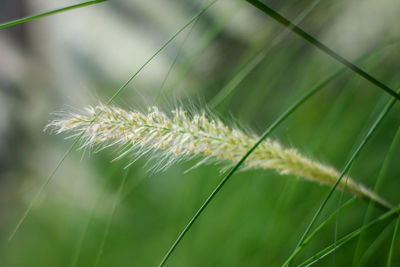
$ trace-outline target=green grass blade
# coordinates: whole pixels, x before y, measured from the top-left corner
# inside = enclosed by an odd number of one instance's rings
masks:
[[[219,0],[213,0],[207,5],[191,19],[182,27],[168,40],[143,64],[137,71],[137,72],[132,75],[126,82],[126,83],[119,88],[112,96],[107,103],[107,105],[111,103],[120,93],[141,71],[141,70],[149,64],[166,46],[171,42],[183,31],[190,25],[194,22],[207,10],[214,4]]]
[[[122,178],[121,181],[120,185],[111,210],[110,215],[107,221],[106,227],[104,231],[102,239],[96,259],[94,267],[98,267],[103,253],[106,241],[111,227],[111,223],[115,213],[117,206],[119,205],[123,190],[126,183],[127,177],[128,177],[129,169],[126,169]]]
[[[400,207],[396,207],[385,213],[377,218],[366,225],[363,226],[342,238],[336,242],[322,250],[305,261],[299,265],[297,265],[303,267],[305,266],[309,266],[315,263],[324,257],[328,255],[340,247],[361,234],[378,223],[396,215],[400,212]]]
[[[236,87],[240,84],[255,67],[259,65],[259,64],[264,58],[269,50],[270,49],[266,50],[265,50],[260,53],[245,65],[233,78],[220,90],[217,95],[212,98],[209,102],[208,105],[211,109],[215,109]]]
[[[399,128],[396,133],[391,143],[387,154],[386,155],[376,181],[374,188],[374,192],[377,194],[383,182],[383,178],[385,177],[388,170],[389,165],[393,156],[395,149],[400,140],[400,128]],[[354,267],[360,257],[361,251],[361,247],[363,243],[364,239],[362,238],[365,237],[361,234],[358,240],[355,252],[353,262]],[[369,206],[366,213],[363,224],[367,223],[371,217],[372,213],[372,208],[373,207]]]
[[[321,50],[359,75],[370,82],[383,90],[395,98],[400,101],[400,94],[395,91],[388,86],[366,72],[352,63],[341,56],[325,45],[296,25],[290,21],[268,6],[258,0],[245,0],[284,26],[288,28],[302,38]]]
[[[101,200],[102,199],[105,192],[106,187],[114,175],[115,171],[120,167],[117,164],[112,170],[110,174],[108,175],[104,181],[101,186],[101,189],[92,208],[89,216],[87,220],[81,235],[77,243],[71,262],[70,266],[73,267],[77,266],[78,262],[81,252],[83,243],[86,237],[89,227],[90,223],[95,215],[95,211],[99,205]]]
[[[375,240],[373,240],[363,254],[359,262],[353,267],[364,266],[368,266],[373,258],[377,255],[381,254],[381,251],[382,247],[388,243],[387,240],[388,240],[390,235],[393,231],[391,225],[393,224],[389,223],[381,228],[384,228],[378,233],[374,235]],[[366,234],[366,231],[361,234]]]
[[[11,241],[17,232],[35,204],[41,195],[44,190],[47,186],[58,170],[67,157],[72,151],[76,144],[78,143],[79,139],[76,139],[66,152],[65,152],[60,160],[52,171],[46,179],[28,206],[20,219],[7,240]]]
[[[218,0],[214,0],[207,5],[198,13],[182,27],[153,54],[126,82],[111,96],[107,102],[107,106],[120,94],[139,73],[175,38],[186,28],[192,23],[214,4]],[[42,185],[38,192],[32,200],[25,211],[23,215],[12,232],[8,240],[11,241],[31,210],[38,199],[51,180],[54,176],[59,168],[67,157],[72,151],[75,146],[79,141],[84,134],[83,131],[76,139],[73,143],[65,153]]]
[[[184,39],[181,43],[175,56],[160,86],[157,91],[156,95],[154,99],[153,104],[158,104],[160,101],[161,97],[163,94],[163,90],[167,80],[173,68],[177,61],[177,60],[183,49],[184,45],[188,39],[190,35],[191,35],[194,28],[197,23],[199,18],[197,18],[192,24],[192,25],[189,30]],[[163,95],[167,96],[166,94]]]
[[[356,159],[359,155],[361,151],[369,140],[380,124],[393,106],[395,102],[395,98],[391,98],[388,102],[371,127],[366,135],[348,161],[343,169],[339,178],[336,182],[331,188],[327,195],[318,209],[314,215],[311,221],[307,227],[295,249],[295,250],[300,246],[301,246],[309,232],[319,216],[326,205],[328,201],[336,189],[336,188],[343,178],[347,173]],[[292,261],[286,261],[283,266],[289,266]],[[380,208],[386,209],[390,208],[382,205],[379,205]]]
[[[378,192],[380,189],[383,182],[383,180],[386,175],[389,168],[389,165],[392,159],[397,146],[399,144],[400,138],[400,126],[396,133],[390,146],[388,152],[385,157],[382,167],[378,175],[378,176],[374,189],[375,192]]]
[[[294,251],[283,265],[288,265],[303,249],[326,225],[330,222],[341,212],[347,208],[352,204],[353,204],[357,198],[353,197],[344,204],[333,213],[323,222],[310,234],[298,248]]]
[[[397,218],[393,235],[390,248],[389,251],[386,267],[391,267],[392,258],[393,254],[394,244],[395,246],[395,241],[397,234],[400,222],[400,214]]]
[[[264,133],[257,142],[241,159],[229,172],[221,181],[208,197],[188,223],[165,255],[161,262],[159,266],[163,266],[166,262],[172,253],[188,231],[200,215],[224,185],[239,168],[252,152],[256,149],[258,145],[266,139],[272,132],[277,127],[291,114],[304,103],[312,96],[321,89],[343,71],[341,70],[332,75],[326,79],[310,90],[303,96],[300,98],[291,106],[275,121],[272,124]]]
[[[34,20],[52,15],[70,10],[88,6],[106,1],[108,0],[96,0],[94,1],[89,1],[74,5],[69,6],[62,8],[53,10],[39,14],[22,18],[3,23],[0,24],[0,29],[6,28],[9,27],[27,22]]]
[[[238,6],[234,6],[225,16],[221,18],[214,29],[210,32],[207,35],[204,39],[197,47],[192,55],[183,63],[183,67],[181,71],[177,75],[177,77],[171,85],[167,88],[165,90],[159,97],[158,103],[163,103],[167,98],[184,78],[187,74],[193,65],[203,52],[225,27],[231,19],[238,11]],[[241,4],[240,0],[237,4]]]
[[[271,50],[275,46],[281,42],[290,32],[290,29],[286,29],[271,40],[272,45],[262,51],[256,56],[241,68],[238,72],[229,82],[229,83],[220,90],[217,95],[216,95],[209,101],[208,105],[211,109],[215,109],[227,96],[231,94],[236,87],[245,79],[252,70],[254,70]],[[294,21],[295,24],[299,24],[314,8],[321,0],[315,0],[314,2],[298,15]]]
[[[374,121],[374,117],[379,113],[386,100],[386,95],[383,95],[380,100],[375,101],[377,102],[375,106],[370,113],[368,118],[365,123],[364,127],[358,132],[357,137],[354,142],[353,147],[350,151],[354,150],[355,149],[357,144],[363,140],[364,136],[368,130],[372,121]],[[339,223],[338,219],[339,217],[338,215],[337,219],[334,236],[334,242],[336,242],[338,238],[338,227]],[[374,207],[371,201],[369,204],[368,202],[367,210],[371,210],[372,211]],[[381,232],[379,239],[378,237],[374,242],[375,246],[376,245],[378,240],[381,240],[383,236]],[[336,258],[336,253],[334,253],[333,257],[333,261],[335,264]],[[356,267],[357,266],[354,261],[352,266]],[[343,195],[341,191],[340,198],[341,199]],[[366,225],[366,222],[362,223]],[[347,172],[350,173],[350,170]],[[373,192],[377,193],[376,191]]]

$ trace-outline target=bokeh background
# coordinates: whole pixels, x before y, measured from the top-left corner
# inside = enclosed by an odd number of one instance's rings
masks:
[[[128,159],[111,162],[116,155],[112,149],[96,153],[73,150],[43,192],[12,241],[8,237],[41,186],[74,141],[42,132],[46,123],[53,118],[52,112],[62,110],[78,110],[85,106],[107,101],[121,85],[176,32],[206,5],[207,1],[156,0],[152,1],[113,0],[0,30],[0,266],[156,266],[190,218],[222,178],[221,166],[201,166],[186,173],[197,161],[176,164],[163,172],[148,171],[153,163],[141,158],[130,167],[125,185],[118,194]],[[237,123],[260,134],[302,94],[340,69],[341,65],[270,19],[244,1],[219,0],[192,25],[188,27],[141,72],[114,102],[124,108],[143,109],[155,103],[166,111],[179,104],[199,110],[208,108],[229,124]],[[166,266],[280,266],[291,253],[330,188],[269,171],[253,170],[235,174],[195,224],[171,257]],[[370,51],[376,51],[356,64],[393,88],[399,88],[400,46],[400,2],[396,0],[297,0],[273,1],[266,2],[352,62]],[[330,83],[285,121],[271,136],[289,147],[296,147],[305,155],[341,169],[390,97],[374,86],[348,71]],[[360,242],[356,239],[319,262],[316,266],[383,266],[386,262],[394,226],[389,220],[366,232]],[[351,169],[351,177],[373,189],[399,124],[399,104],[396,104]],[[320,233],[295,260],[298,264],[334,241],[336,236],[341,237],[364,224],[368,204],[358,200]],[[0,0],[0,23],[13,19],[73,4],[78,1],[22,0]],[[399,202],[400,146],[396,145],[378,193],[395,205]],[[351,196],[336,192],[323,213],[320,222]],[[392,266],[400,266],[400,245],[397,239]],[[372,217],[378,216],[381,211],[372,208]]]

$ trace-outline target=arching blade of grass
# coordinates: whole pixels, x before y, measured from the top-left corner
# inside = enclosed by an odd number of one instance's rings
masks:
[[[258,0],[245,0],[284,26],[288,28],[299,36],[324,52],[344,65],[373,84],[380,88],[395,98],[400,101],[400,94],[395,91],[385,84],[375,78],[369,74],[352,63],[341,56],[325,45],[296,25],[290,21],[268,6]]]
[[[182,68],[177,75],[177,77],[170,86],[166,88],[158,98],[157,103],[162,103],[167,100],[167,98],[184,78],[185,78],[187,74],[193,65],[200,56],[209,45],[218,35],[225,27],[232,18],[237,12],[239,8],[239,5],[242,5],[241,1],[238,1],[234,7],[222,17],[218,21],[213,29],[207,34],[203,40],[197,47],[194,52],[183,64]]]
[[[257,147],[261,143],[271,134],[273,130],[277,127],[291,114],[299,107],[304,103],[312,96],[321,89],[338,75],[344,71],[340,70],[326,79],[310,90],[306,94],[300,98],[291,106],[275,121],[272,124],[263,134],[257,142],[241,159],[229,172],[221,181],[201,206],[195,214],[190,220],[163,258],[159,266],[163,266],[166,262],[172,253],[188,231],[200,215],[224,185],[232,176],[249,156]]]
[[[223,88],[209,101],[208,106],[212,109],[214,109],[237,87],[244,79],[264,58],[268,50],[265,50],[260,53],[245,65]]]
[[[129,172],[129,168],[124,170],[124,174],[121,180],[121,184],[120,185],[111,210],[110,215],[107,221],[106,227],[104,231],[102,239],[100,244],[99,249],[94,266],[96,267],[99,265],[101,257],[103,253],[105,245],[111,225],[111,223],[117,207],[119,205],[122,194],[126,181]]]
[[[80,139],[76,139],[66,152],[65,152],[60,160],[52,171],[46,179],[32,200],[29,204],[22,216],[13,230],[8,239],[10,241],[11,241],[19,229],[36,202],[38,200],[42,193],[49,183],[54,176],[57,171],[78,142],[79,140]]]
[[[283,31],[271,40],[272,45],[262,51],[256,56],[241,68],[237,74],[229,81],[229,83],[220,90],[217,95],[216,95],[209,101],[208,106],[212,109],[216,108],[228,95],[232,93],[232,92],[247,76],[253,70],[254,70],[270,51],[272,48],[278,44],[290,33],[290,29],[286,29]],[[295,25],[296,24],[300,23],[313,9],[321,0],[316,0],[298,15],[294,21]]]
[[[89,227],[90,223],[94,217],[95,211],[99,205],[102,198],[105,192],[106,187],[111,179],[114,175],[115,171],[120,167],[119,165],[115,165],[115,166],[107,176],[101,186],[101,189],[92,208],[89,216],[79,239],[72,258],[70,266],[73,267],[77,266],[81,252],[83,243],[86,237]]]
[[[359,131],[352,148],[349,150],[352,151],[355,149],[357,144],[358,144],[363,140],[365,135],[368,131],[370,127],[370,125],[375,119],[377,113],[378,115],[386,101],[386,95],[382,95],[380,99],[376,101],[376,105],[375,106],[370,113],[369,117],[368,118],[365,123],[364,127]],[[334,236],[334,241],[335,243],[338,239],[339,220],[339,216],[336,217],[336,222]],[[382,239],[384,235],[381,233],[379,237],[374,241],[374,245],[376,246],[377,242]],[[336,257],[336,252],[332,255],[333,261],[333,265],[335,265]],[[338,206],[339,205],[340,205],[343,195],[340,191],[339,202]],[[372,211],[373,207],[370,202],[367,209]],[[371,245],[369,250],[372,250],[374,246]],[[353,266],[358,266],[355,264],[353,264]],[[350,173],[350,170],[347,172]],[[363,223],[366,224],[366,222]]]
[[[341,115],[340,111],[343,110],[344,106],[348,104],[351,99],[351,94],[352,94],[351,90],[346,90],[345,94],[338,100],[336,100],[333,109],[321,125],[314,131],[312,140],[314,140],[313,144],[314,150],[319,150],[323,149],[323,145],[327,143],[327,140],[323,137],[327,135],[330,131],[333,126],[334,128],[335,122],[339,120]],[[355,61],[357,64],[362,62],[371,56],[381,52],[385,49],[394,44],[397,44],[400,40],[399,36],[395,38],[391,39],[385,41],[371,50],[360,58]],[[349,86],[346,87],[350,88]]]
[[[399,128],[396,133],[389,148],[388,152],[386,155],[376,181],[373,192],[378,193],[382,183],[383,183],[383,178],[385,177],[388,170],[389,165],[393,156],[395,149],[400,140],[400,128]],[[353,261],[353,266],[355,266],[357,262],[360,257],[361,251],[361,247],[363,243],[364,239],[362,234],[361,234],[358,240],[355,251]],[[373,207],[369,206],[365,215],[363,224],[366,224],[371,217],[372,213],[372,208]]]
[[[360,260],[357,264],[358,265],[350,265],[354,267],[364,266],[368,266],[373,258],[377,255],[381,254],[381,253],[383,246],[387,246],[388,244],[388,240],[390,236],[393,232],[392,225],[396,224],[395,223],[395,221],[393,224],[390,222],[383,226],[382,225],[382,230],[381,230],[373,236],[374,240],[372,241],[364,252]],[[361,234],[366,234],[366,232],[365,232]],[[335,242],[337,241],[336,239]]]
[[[93,1],[89,1],[74,5],[69,6],[62,8],[53,10],[39,14],[22,18],[3,23],[0,24],[0,29],[6,28],[9,27],[27,22],[34,20],[52,15],[70,10],[88,6],[99,3],[107,1],[108,0],[95,0]]]
[[[258,145],[263,140],[281,123],[293,112],[301,105],[310,97],[325,86],[339,75],[345,71],[345,67],[330,76],[321,82],[309,91],[286,111],[268,128],[264,134],[251,150],[238,163],[221,181],[194,215],[167,252],[159,266],[163,266],[184,236],[193,224],[215,196],[226,182],[240,166],[243,162],[251,153]],[[361,58],[362,59],[378,51],[384,47],[393,43],[399,39],[395,39],[390,41],[366,54],[366,55]]]
[[[389,251],[386,267],[391,267],[392,258],[393,254],[394,244],[395,246],[395,241],[397,234],[400,222],[400,214],[397,218],[394,230],[392,239],[391,244]]]
[[[297,247],[288,260],[289,261],[293,260],[295,256],[297,256],[303,249],[319,232],[330,222],[341,212],[347,208],[352,204],[353,204],[356,199],[357,198],[353,197],[344,204],[333,213],[312,232],[304,241],[299,247]]]
[[[341,105],[335,104],[334,108],[329,115],[330,118],[324,120],[319,129],[312,139],[312,140],[316,141],[316,148],[328,141],[322,139],[321,136],[326,136],[329,131],[329,129],[335,125],[335,120],[336,122],[340,115],[340,110],[343,110],[343,106],[350,101],[351,101],[350,96],[351,90],[345,90],[342,101],[343,103]],[[384,49],[391,45],[400,41],[399,37],[394,39],[388,40],[373,49],[364,55],[360,58],[355,61],[360,63],[368,58],[373,55],[380,52]],[[299,251],[295,252],[296,255],[291,255],[294,257],[302,250],[304,246],[302,246]],[[372,211],[373,205],[369,205],[368,209],[369,207]],[[308,240],[312,238],[313,234],[306,239]],[[375,193],[378,193],[378,191],[374,190]],[[363,138],[358,139],[361,141]],[[341,197],[343,195],[341,191]],[[340,216],[336,216],[336,220],[337,218]],[[366,129],[365,133],[368,130]]]
[[[142,65],[135,74],[131,76],[131,78],[127,80],[125,84],[119,89],[114,94],[107,103],[108,106],[120,93],[141,71],[144,67],[148,65],[163,49],[183,31],[190,25],[194,22],[208,9],[219,0],[213,0],[207,5],[196,15],[191,19],[182,27],[166,42]]]
[[[184,45],[191,34],[194,28],[198,21],[198,19],[196,19],[193,23],[185,37],[180,45],[174,58],[161,84],[156,93],[156,95],[153,101],[153,105],[156,104],[160,103],[160,99],[163,94],[163,90],[167,80],[177,60],[183,49]]]
[[[319,216],[326,205],[328,201],[336,189],[336,188],[343,178],[347,173],[364,147],[378,127],[390,110],[394,104],[396,99],[392,97],[386,105],[374,123],[369,130],[367,134],[362,141],[344,167],[338,180],[330,190],[320,206],[314,215],[311,221],[307,227],[296,247],[294,251],[296,251],[299,246],[301,246],[308,234],[314,224]],[[285,262],[282,266],[289,266],[293,259],[292,253]],[[387,207],[378,206],[383,209],[387,209]]]
[[[366,225],[363,226],[342,238],[333,244],[327,247],[311,257],[299,265],[297,266],[310,266],[331,253],[340,247],[361,234],[375,225],[389,218],[394,218],[394,215],[397,215],[400,211],[400,207],[396,207],[385,213],[377,218]]]
[[[335,219],[334,232],[334,241],[335,243],[338,239],[339,225],[340,213],[338,213]],[[338,208],[339,207],[342,205],[344,194],[345,193],[341,192],[340,193],[338,204]],[[336,254],[334,254],[333,257],[333,266],[336,266]],[[319,228],[319,227],[320,226],[316,227]]]
[[[173,40],[185,29],[190,25],[208,9],[218,1],[214,0],[208,4],[182,27],[168,40],[138,69],[110,98],[105,105],[109,105],[129,84],[141,71],[143,69]],[[57,171],[69,154],[70,154],[85,132],[82,132],[76,139],[73,143],[65,153],[42,185],[38,192],[32,200],[25,211],[23,215],[12,232],[9,238],[10,242],[24,221],[34,205]],[[93,123],[94,121],[90,122]]]

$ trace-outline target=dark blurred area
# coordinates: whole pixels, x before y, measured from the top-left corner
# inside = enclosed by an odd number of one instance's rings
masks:
[[[3,173],[7,171],[7,167],[13,168],[12,163],[16,161],[18,152],[17,149],[12,149],[13,145],[17,140],[14,136],[18,135],[18,131],[19,125],[14,122],[16,118],[12,116],[15,106],[21,99],[21,94],[17,84],[4,73],[0,73],[1,106],[2,108],[1,112],[2,116],[0,120],[0,152],[0,172]],[[1,5],[0,14],[0,21],[2,22],[26,16],[26,9],[24,1],[19,0],[15,1],[4,0]],[[1,33],[3,37],[8,39],[16,45],[28,50],[29,46],[24,25],[20,25],[18,26],[4,29]],[[2,62],[3,68],[7,66],[5,51],[3,51]],[[0,177],[4,177],[1,174]]]

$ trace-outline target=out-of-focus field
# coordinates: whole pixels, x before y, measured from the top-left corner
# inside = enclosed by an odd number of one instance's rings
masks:
[[[202,165],[186,173],[197,161],[179,163],[162,172],[148,172],[154,162],[141,158],[131,165],[125,186],[118,192],[125,167],[133,158],[111,162],[118,154],[111,148],[100,152],[72,150],[43,192],[11,242],[8,237],[41,186],[74,141],[42,132],[46,123],[53,118],[52,111],[80,110],[85,106],[107,101],[121,85],[177,31],[206,5],[208,1],[145,1],[113,0],[0,30],[0,266],[157,266],[182,229],[223,176],[220,165]],[[156,102],[161,109],[168,111],[179,105],[200,110],[208,108],[229,125],[238,124],[260,134],[281,114],[308,90],[341,68],[340,64],[243,1],[220,0],[168,45],[129,85],[113,103],[127,109],[145,109]],[[288,258],[330,188],[271,171],[253,170],[235,174],[192,227],[169,260],[167,266],[279,266]],[[281,1],[266,2],[337,52],[392,88],[400,87],[400,26],[399,22],[400,2],[396,0]],[[272,137],[288,147],[295,147],[305,155],[341,170],[390,97],[381,90],[350,71],[346,71],[315,95],[273,132]],[[363,266],[383,266],[386,262],[393,234],[394,220],[379,224],[364,234],[360,242],[355,239],[318,263],[317,266],[349,266],[358,262]],[[355,180],[373,189],[399,124],[399,106],[397,102],[352,167],[350,174]],[[358,200],[322,231],[294,261],[299,263],[341,237],[363,225],[368,204]],[[78,2],[39,0],[1,0],[0,5],[0,22],[69,5]],[[377,193],[394,204],[399,202],[400,146],[396,145]],[[319,223],[352,196],[336,191],[322,215]],[[256,60],[260,62],[235,86],[242,70]],[[399,239],[394,245],[393,266],[400,266]],[[362,61],[355,61],[370,51],[376,51]],[[380,215],[382,211],[373,209],[372,218]]]

